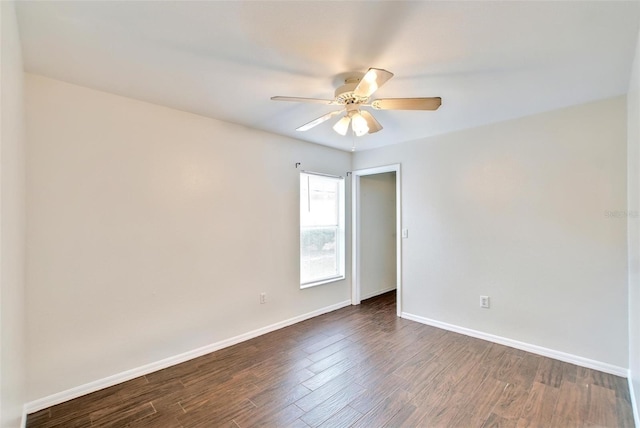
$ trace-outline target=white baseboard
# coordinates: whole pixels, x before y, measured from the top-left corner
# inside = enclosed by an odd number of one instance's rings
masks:
[[[380,290],[377,290],[361,296],[359,300],[365,300],[393,290],[396,290],[397,286],[393,286],[388,288]]]
[[[193,350],[149,364],[100,379],[26,403],[24,407],[24,414],[29,414],[79,397],[156,371],[191,360],[210,353],[251,339],[314,317],[351,305],[351,301],[347,300],[342,302],[332,305],[301,315],[258,329]]]
[[[629,370],[627,378],[629,387],[632,408],[634,417],[635,425],[636,427],[640,427],[640,410],[638,407],[638,401],[637,401],[633,382],[631,370]]]
[[[404,312],[402,312],[402,318],[450,331],[477,338],[551,358],[607,373],[623,377],[627,377],[628,373],[628,369],[620,367],[610,364],[547,348],[491,334],[434,320]]]

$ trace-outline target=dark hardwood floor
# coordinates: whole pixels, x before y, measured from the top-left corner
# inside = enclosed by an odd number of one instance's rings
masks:
[[[395,317],[395,296],[393,292],[365,301],[361,306],[345,308],[274,332],[193,360],[29,415],[27,428],[46,427],[185,427],[418,427],[634,427],[626,379],[401,319]]]

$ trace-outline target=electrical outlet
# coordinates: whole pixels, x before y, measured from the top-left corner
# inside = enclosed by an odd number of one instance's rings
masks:
[[[267,299],[267,294],[264,292],[260,294],[260,302],[261,304],[265,304]]]
[[[483,308],[489,308],[490,306],[490,300],[489,296],[480,296],[480,307]]]

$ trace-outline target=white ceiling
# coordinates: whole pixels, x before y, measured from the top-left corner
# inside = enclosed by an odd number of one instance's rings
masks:
[[[330,128],[337,118],[306,132],[296,132],[295,128],[331,110],[333,106],[276,102],[269,100],[274,95],[332,98],[341,74],[376,67],[392,71],[396,76],[375,94],[379,97],[405,97],[442,96],[444,105],[437,111],[373,111],[384,130],[356,139],[358,150],[407,141],[626,93],[640,19],[640,2],[535,1],[349,2],[220,1],[202,2],[169,1],[155,2],[134,1],[124,2],[19,2],[17,8],[26,71],[319,144],[350,150],[352,137],[341,137]]]

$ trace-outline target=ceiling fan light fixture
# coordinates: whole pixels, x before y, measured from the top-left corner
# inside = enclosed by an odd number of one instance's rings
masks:
[[[333,127],[334,130],[339,134],[345,136],[347,132],[351,119],[349,116],[345,116],[339,120]]]
[[[282,96],[273,96],[271,100],[282,101],[313,103],[342,106],[339,110],[327,113],[320,117],[297,128],[296,131],[307,131],[337,115],[344,114],[342,118],[334,124],[333,129],[342,136],[346,136],[351,126],[352,134],[359,137],[367,134],[373,134],[383,130],[382,126],[371,113],[361,107],[371,107],[377,110],[437,110],[441,104],[441,97],[397,98],[374,99],[370,101],[370,97],[391,78],[394,74],[384,69],[370,68],[364,75],[351,73],[344,80],[345,84],[340,86],[335,90],[334,99],[325,99]]]
[[[352,129],[355,135],[359,137],[364,135],[368,133],[369,129],[366,119],[358,112],[352,116],[351,121]]]

